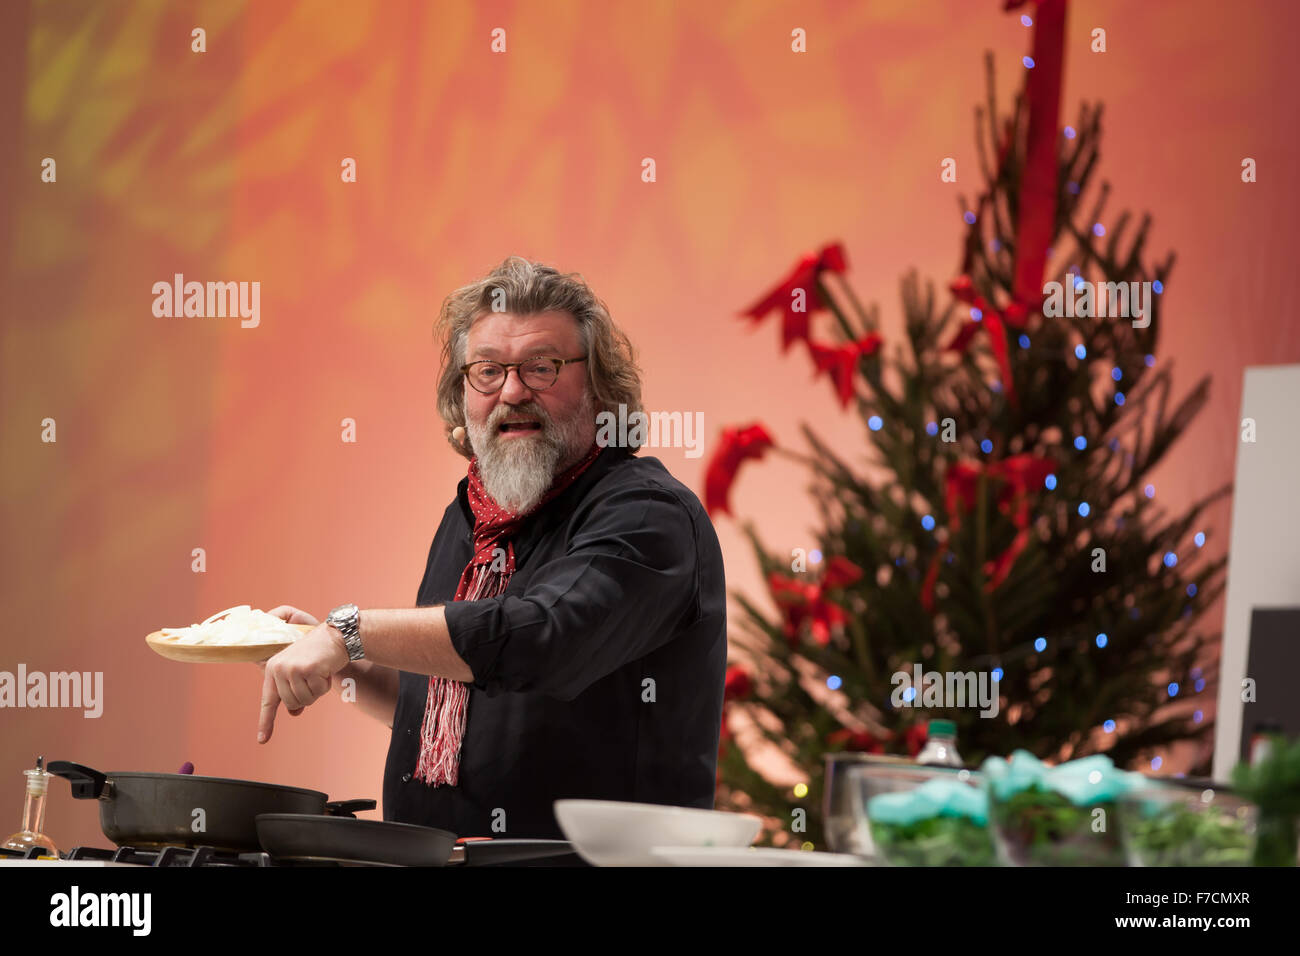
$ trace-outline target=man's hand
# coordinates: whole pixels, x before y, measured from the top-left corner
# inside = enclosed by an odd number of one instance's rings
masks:
[[[259,666],[264,670],[263,688],[257,741],[262,744],[270,739],[278,705],[283,701],[289,713],[295,716],[332,688],[332,676],[348,665],[349,657],[341,635],[327,624],[317,624],[316,628]],[[308,614],[285,606],[270,612],[294,623],[317,623]]]

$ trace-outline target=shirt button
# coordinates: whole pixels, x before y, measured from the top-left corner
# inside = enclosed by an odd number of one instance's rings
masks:
[[[406,731],[408,735],[413,735],[413,729],[409,728],[408,727]]]
[[[410,773],[402,774],[401,780],[405,783],[410,782],[412,776]]]

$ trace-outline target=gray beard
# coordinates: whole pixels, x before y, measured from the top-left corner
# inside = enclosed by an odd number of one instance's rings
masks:
[[[471,447],[477,456],[479,469],[486,491],[502,507],[516,514],[524,514],[535,508],[550,487],[558,473],[573,464],[587,450],[581,446],[583,425],[594,422],[594,404],[588,391],[582,404],[569,420],[557,423],[536,403],[530,402],[517,406],[498,406],[483,426],[468,420],[466,426]],[[502,438],[498,430],[500,421],[515,417],[528,417],[542,421],[542,431],[526,437]]]

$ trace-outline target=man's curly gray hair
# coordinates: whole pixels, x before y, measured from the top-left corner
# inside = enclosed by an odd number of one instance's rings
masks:
[[[642,412],[640,372],[630,340],[614,323],[606,306],[577,273],[563,274],[553,268],[511,255],[482,279],[454,291],[443,302],[435,330],[442,345],[442,368],[437,391],[439,413],[443,420],[448,442],[467,459],[473,456],[466,437],[458,442],[452,433],[458,427],[466,426],[462,367],[466,362],[468,330],[478,317],[493,310],[522,317],[550,311],[568,312],[576,320],[587,361],[583,364],[597,413],[608,411],[617,414],[620,404],[625,406],[630,421],[633,412]]]

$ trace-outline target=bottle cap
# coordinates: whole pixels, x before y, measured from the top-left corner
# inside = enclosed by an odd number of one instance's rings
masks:
[[[956,733],[955,722],[948,720],[944,720],[937,719],[929,721],[927,733],[929,737],[940,736],[946,736],[955,737]]]
[[[38,756],[36,769],[23,771],[27,778],[26,793],[35,796],[41,796],[47,794],[49,779],[53,775],[43,769],[43,756]]]

